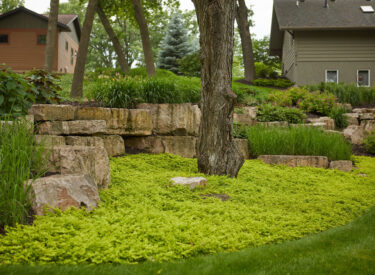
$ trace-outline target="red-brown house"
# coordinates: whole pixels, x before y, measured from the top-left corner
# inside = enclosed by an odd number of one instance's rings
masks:
[[[36,68],[41,70],[44,66],[47,28],[48,24],[48,15],[42,15],[20,6],[19,8],[0,15],[0,64],[4,64],[10,67],[15,71],[22,72]],[[58,16],[58,32],[55,52],[54,71],[64,73],[73,73],[76,62],[81,32],[78,16],[73,14],[62,14]]]

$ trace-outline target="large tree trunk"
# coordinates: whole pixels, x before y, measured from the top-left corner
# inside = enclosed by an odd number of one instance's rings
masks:
[[[100,4],[99,3],[97,11],[100,19],[109,37],[113,44],[116,53],[118,58],[118,61],[122,71],[123,72],[127,74],[129,70],[128,64],[122,47],[117,36],[116,35],[109,21]]]
[[[198,152],[198,167],[200,172],[210,175],[226,175],[230,177],[236,177],[243,164],[244,160],[235,143],[232,132],[233,130],[233,117],[234,105],[237,98],[232,89],[232,71],[234,39],[234,20],[235,16],[236,0],[193,0],[196,10],[200,33],[202,76],[202,89],[201,106],[202,116],[199,133]]]
[[[56,35],[57,33],[58,12],[59,8],[59,0],[51,0],[50,3],[50,12],[48,20],[48,27],[46,40],[45,59],[45,70],[50,73],[52,72],[55,58]]]
[[[246,5],[245,0],[238,0],[238,4],[236,8],[236,19],[238,26],[241,39],[242,48],[243,54],[243,58],[245,73],[245,80],[248,82],[252,82],[256,77],[255,71],[254,58],[252,42],[250,30],[249,31],[250,25],[248,19],[248,10]]]
[[[91,30],[92,30],[93,23],[99,0],[89,0],[89,2],[86,11],[85,18],[82,29],[80,42],[79,45],[79,49],[75,67],[72,86],[71,93],[71,97],[76,98],[82,96],[83,92],[83,85],[85,65],[87,56]]]
[[[135,17],[140,29],[140,31],[142,42],[145,60],[146,66],[146,70],[149,77],[156,75],[155,66],[152,52],[152,48],[147,24],[144,14],[143,8],[141,3],[140,0],[132,0],[132,2],[134,10]]]

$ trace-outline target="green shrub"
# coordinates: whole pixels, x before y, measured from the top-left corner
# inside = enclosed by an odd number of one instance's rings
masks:
[[[187,55],[178,61],[179,65],[180,65],[179,69],[182,74],[189,76],[196,77],[200,77],[201,73],[201,66],[199,54],[201,53],[198,50],[197,52]]]
[[[255,68],[256,76],[260,78],[267,78],[276,79],[279,75],[278,71],[274,68],[261,62],[255,62]]]
[[[34,86],[37,92],[35,95],[35,102],[42,104],[48,104],[59,103],[60,99],[59,94],[62,90],[60,86],[56,83],[59,81],[59,77],[57,75],[51,74],[44,70],[38,70],[36,69],[31,71],[26,74],[26,80]]]
[[[23,119],[17,119],[13,121],[8,120],[4,123],[0,123],[0,210],[0,229],[6,226],[12,226],[18,223],[26,223],[30,209],[30,193],[29,195],[30,186],[24,184],[30,179],[36,179],[45,171],[42,169],[44,161],[43,146],[35,144],[35,137],[33,134],[33,125],[27,122]]]
[[[183,101],[182,97],[182,93],[178,92],[174,83],[165,79],[152,78],[143,82],[142,87],[142,98],[143,102],[152,103],[182,103]]]
[[[141,83],[129,78],[125,78],[118,81],[106,80],[102,80],[97,82],[97,84],[92,92],[92,97],[97,101],[103,104],[104,106],[114,108],[135,108],[137,104],[142,102],[141,87]]]
[[[260,106],[257,115],[257,119],[260,123],[261,122],[285,121],[292,124],[296,124],[303,123],[303,122],[306,117],[306,115],[300,110],[296,108],[281,107],[268,104],[264,104]]]
[[[373,131],[364,141],[364,143],[366,151],[367,151],[372,154],[375,154],[375,131]]]
[[[253,81],[253,84],[256,86],[273,87],[282,88],[286,88],[290,87],[294,85],[294,83],[289,80],[284,78],[272,79],[258,78]]]
[[[349,84],[349,85],[342,83],[338,84],[334,83],[320,83],[322,84],[307,86],[311,90],[319,90],[322,92],[326,91],[335,95],[340,103],[347,103],[353,106],[358,107],[367,105],[371,104],[375,104],[375,87],[369,88],[371,87],[358,87],[354,84]]]
[[[331,113],[332,109],[336,104],[336,97],[332,94],[324,92],[325,93],[321,93],[318,91],[314,92],[312,92],[307,94],[305,98],[301,100],[298,104],[298,107],[305,111],[306,112],[320,114],[324,115],[328,115]]]
[[[347,109],[341,106],[337,106],[333,107],[330,114],[329,115],[333,120],[334,118],[336,128],[340,129],[344,129],[349,126],[348,119],[345,115],[348,112]]]
[[[38,91],[21,75],[17,74],[13,72],[9,69],[0,67],[0,117],[4,117],[10,115],[14,117],[25,115],[35,101],[35,94],[38,94]]]
[[[260,155],[300,155],[325,156],[329,158],[329,160],[350,160],[352,151],[351,146],[342,135],[334,133],[326,133],[320,129],[313,127],[304,126],[294,127],[275,127],[253,126],[248,128],[247,133],[250,146],[250,153],[256,157]]]

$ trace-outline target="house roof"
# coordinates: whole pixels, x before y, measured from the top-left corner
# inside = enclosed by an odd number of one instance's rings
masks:
[[[364,13],[360,6],[371,6],[375,9],[375,2],[366,0],[328,0],[328,8],[324,8],[325,0],[306,0],[302,1],[292,0],[274,0],[274,5],[271,34],[271,42],[270,49],[273,54],[279,53],[282,47],[283,31],[314,30],[348,30],[371,29],[375,30],[375,13]]]
[[[67,25],[73,22],[75,27],[78,38],[79,39],[80,39],[81,33],[81,29],[78,15],[74,14],[59,14],[58,17],[58,21],[59,23]],[[44,14],[42,15],[48,18],[49,16],[49,14]]]
[[[48,22],[48,17],[45,16],[41,14],[37,13],[22,6],[20,6],[20,7],[2,14],[0,16],[0,20],[3,20],[8,17],[19,12],[23,12],[31,15],[37,17],[42,20]],[[69,32],[71,31],[69,27],[65,24],[59,21],[58,21],[57,25],[61,30]]]

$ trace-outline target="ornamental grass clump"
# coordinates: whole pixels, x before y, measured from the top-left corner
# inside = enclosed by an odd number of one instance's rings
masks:
[[[330,161],[339,160],[351,160],[352,149],[350,144],[346,141],[344,137],[339,134],[333,133],[327,133],[318,128],[305,126],[285,127],[269,127],[256,125],[258,126],[247,127],[247,135],[250,146],[250,153],[255,157],[262,155],[298,155],[321,156],[326,156]]]
[[[18,223],[26,223],[29,216],[30,206],[30,185],[26,184],[29,179],[34,180],[44,173],[43,164],[43,157],[45,157],[43,146],[36,144],[33,132],[33,125],[28,122],[25,119],[21,118],[13,121],[8,120],[4,121],[0,121],[0,209],[0,229],[6,226],[12,226]]]

